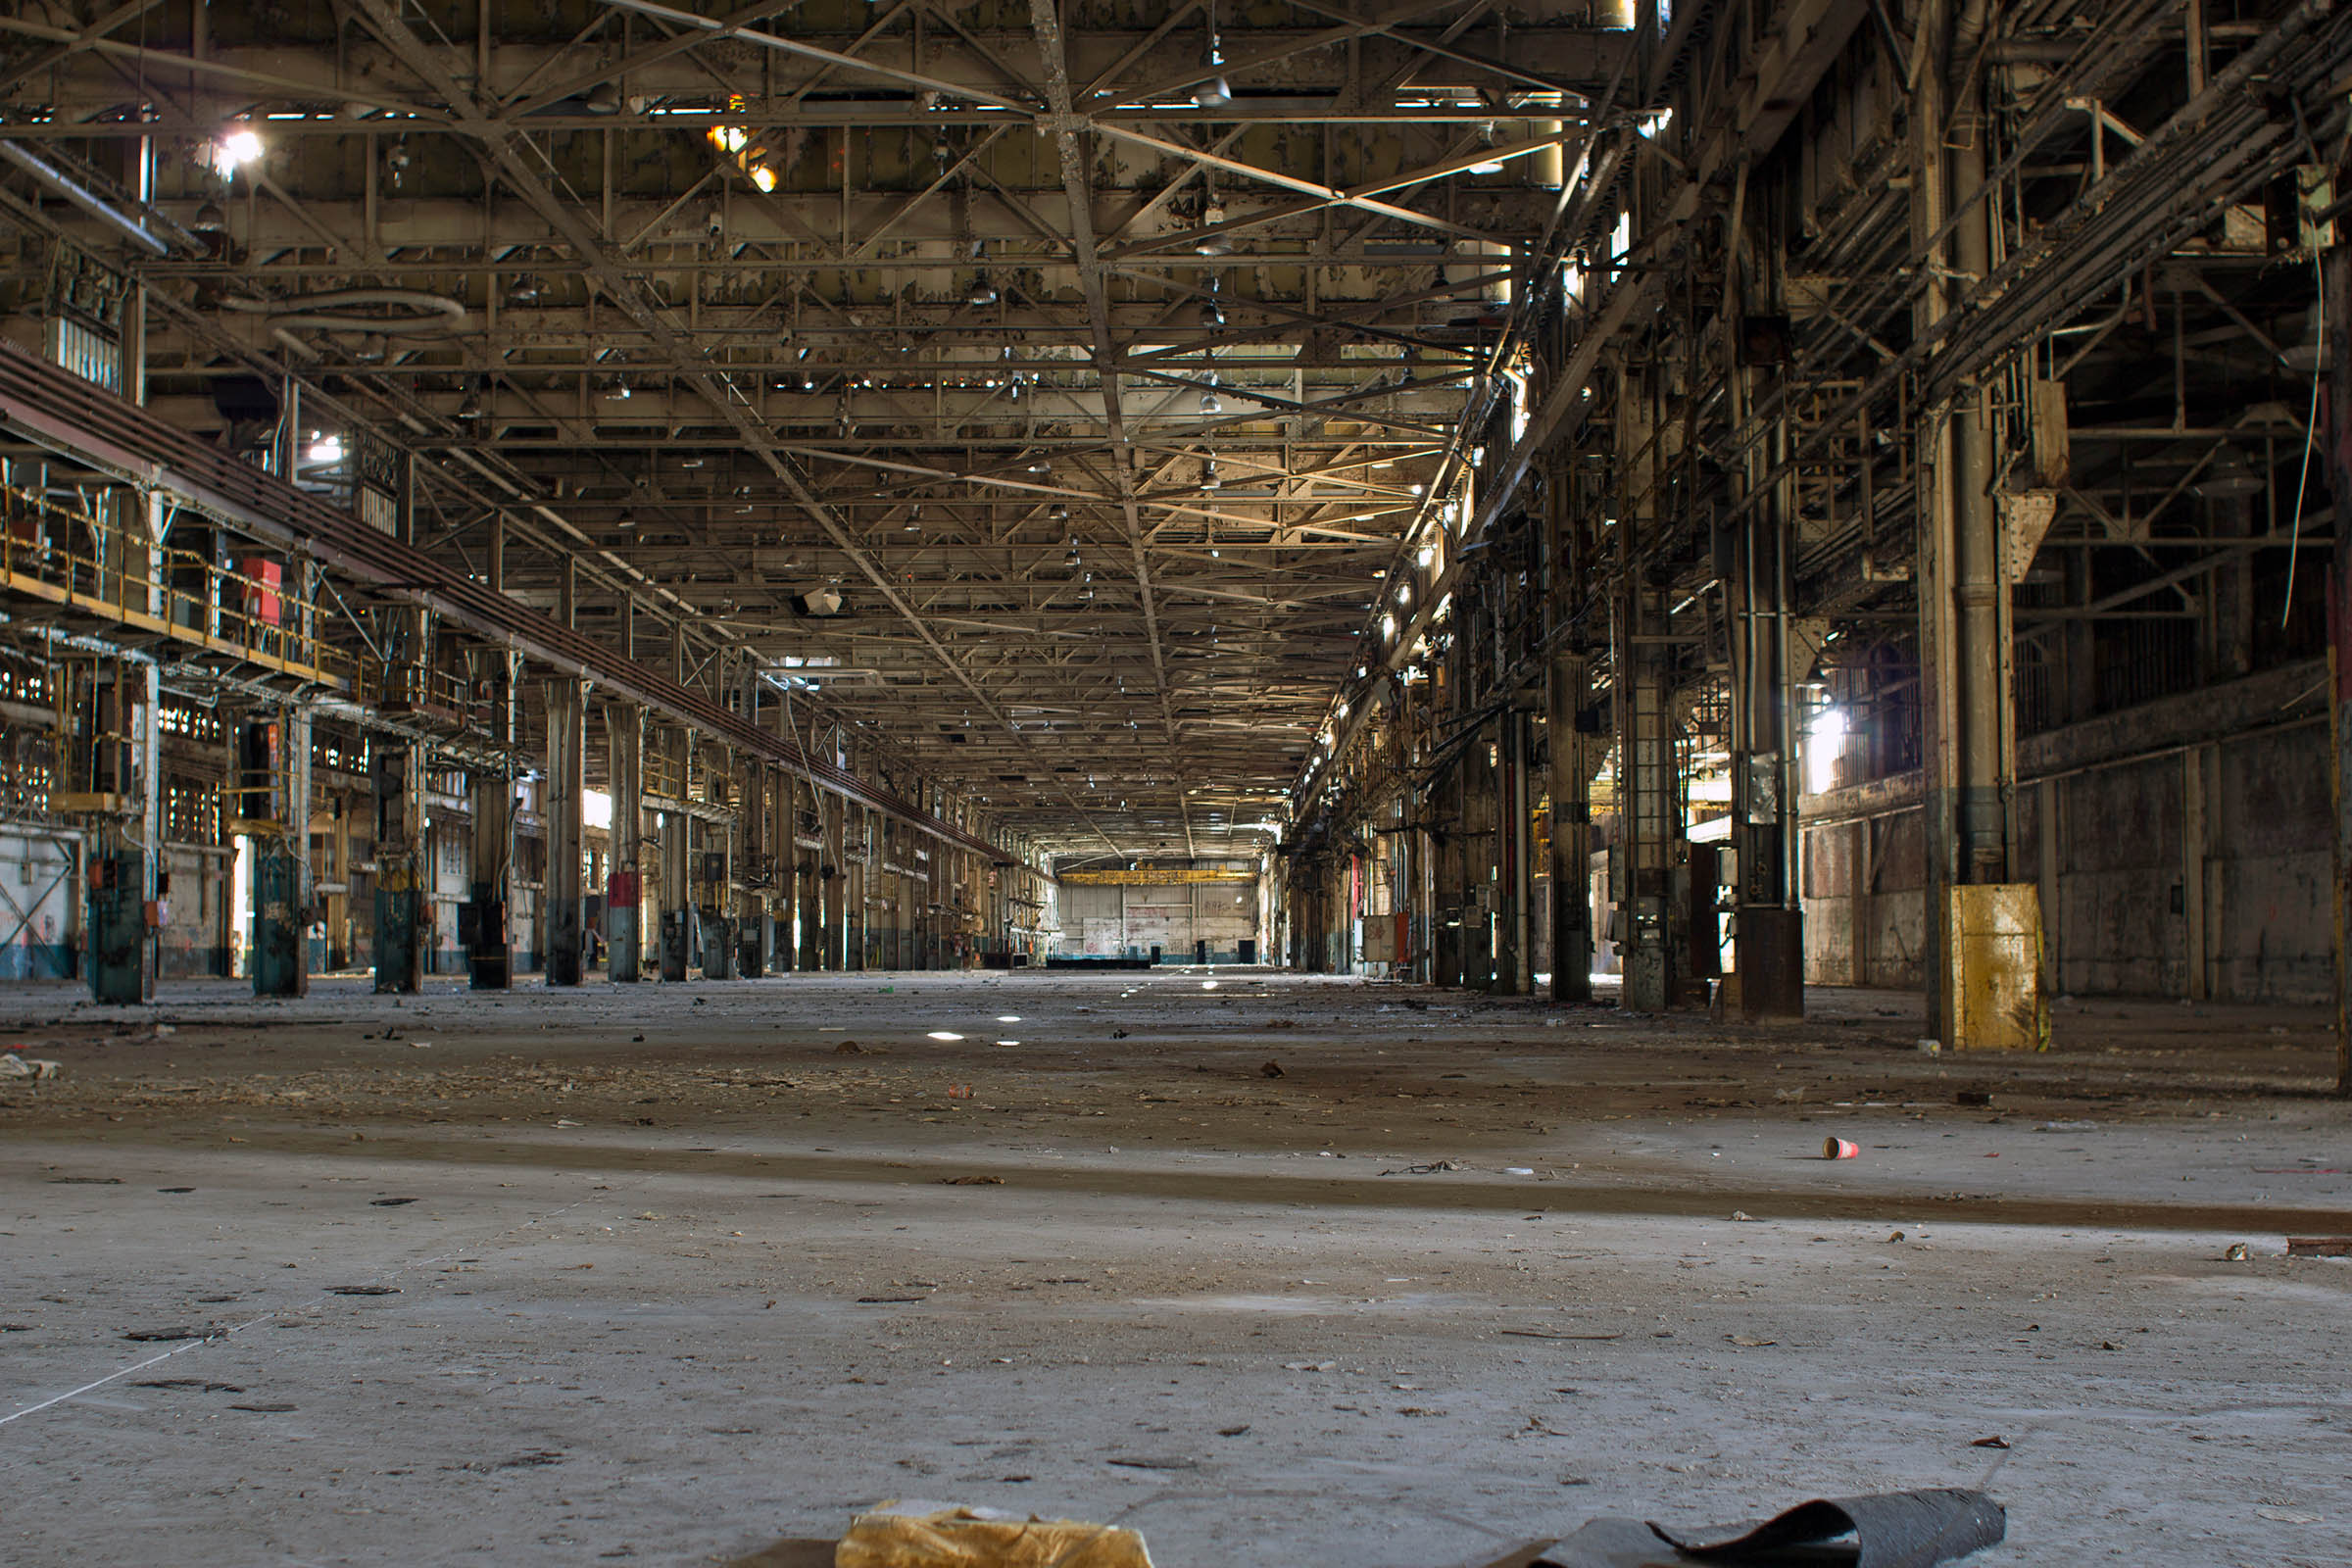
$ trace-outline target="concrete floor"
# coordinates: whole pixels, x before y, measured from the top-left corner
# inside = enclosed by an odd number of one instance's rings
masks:
[[[1770,1032],[1240,969],[1146,974],[875,975],[387,1000],[342,980],[275,1004],[223,985],[173,985],[150,1015],[89,1007],[62,989],[0,998],[0,1040],[65,1063],[60,1079],[0,1093],[0,1560],[22,1564],[723,1563],[783,1537],[828,1537],[876,1497],[930,1496],[1137,1525],[1164,1564],[1447,1568],[1609,1512],[1696,1521],[1752,1514],[1823,1493],[1984,1484],[2011,1508],[2011,1543],[1981,1562],[2317,1565],[2352,1562],[2352,1397],[2339,1371],[2352,1261],[2284,1257],[2284,1236],[2352,1231],[2352,1154],[2320,1011],[2062,1003],[2057,1051],[2025,1059],[1923,1055],[1915,997],[1816,992],[1813,1023]],[[1818,1158],[1827,1134],[1861,1143],[1856,1161]]]

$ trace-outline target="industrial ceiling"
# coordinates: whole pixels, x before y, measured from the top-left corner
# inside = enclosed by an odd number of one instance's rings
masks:
[[[1036,849],[1074,855],[1253,854],[1269,845],[1397,564],[1441,535],[1480,443],[1521,404],[1537,269],[1564,251],[1583,217],[1582,150],[1624,77],[1628,19],[1609,6],[1107,4],[766,3],[705,15],[644,0],[313,0],[235,6],[134,0],[98,13],[45,0],[0,20],[14,217],[123,246],[150,287],[146,401],[158,415],[232,448],[269,438],[240,413],[236,389],[286,370],[302,381],[303,483],[332,492],[376,454],[415,455],[415,543],[691,686],[786,688],[809,751],[845,747],[906,795],[947,787]],[[113,228],[91,222],[51,175],[105,194]]]

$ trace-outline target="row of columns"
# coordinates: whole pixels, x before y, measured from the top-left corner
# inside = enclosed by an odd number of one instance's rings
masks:
[[[606,886],[608,977],[618,984],[639,981],[650,936],[661,979],[684,982],[698,965],[705,978],[758,978],[769,971],[864,969],[870,966],[926,967],[947,962],[960,932],[956,881],[975,892],[986,871],[969,852],[950,847],[906,851],[904,863],[886,864],[878,812],[739,755],[710,770],[694,730],[654,724],[634,703],[604,704],[612,803],[611,873]],[[547,984],[575,986],[587,978],[585,771],[587,693],[583,682],[565,677],[548,681],[545,790]],[[413,991],[422,982],[427,877],[421,862],[422,750],[378,745],[375,778],[379,852],[378,990]],[[485,766],[469,775],[471,886],[460,930],[476,989],[508,986],[508,908],[514,859],[515,779],[507,769]],[[663,778],[679,796],[648,795],[647,748],[663,759]],[[645,863],[658,863],[662,906],[650,930]],[[701,810],[689,804],[699,784],[707,798]]]

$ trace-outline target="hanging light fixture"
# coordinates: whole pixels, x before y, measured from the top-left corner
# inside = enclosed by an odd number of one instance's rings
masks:
[[[998,303],[1001,296],[984,272],[977,277],[966,302],[973,307],[989,307]]]
[[[1469,172],[1482,174],[1499,172],[1503,167],[1499,160],[1489,159],[1469,166]],[[1493,122],[1488,122],[1481,127],[1480,140],[1482,145],[1491,149],[1496,141],[1496,130]]]
[[[1194,247],[1197,254],[1206,257],[1217,257],[1231,254],[1233,249],[1231,240],[1221,229],[1227,219],[1226,208],[1212,198],[1202,211],[1201,221],[1208,230],[1197,240]]]
[[[2266,488],[2266,480],[2255,472],[2234,445],[2225,441],[2217,450],[2211,462],[2191,487],[2192,492],[2203,499],[2233,499],[2259,494]]]
[[[1196,106],[1203,110],[1220,108],[1232,103],[1232,92],[1230,84],[1220,72],[1196,85],[1193,96]],[[1207,10],[1207,29],[1204,65],[1214,74],[1225,64],[1213,4]]]
[[[2321,312],[2316,306],[2305,313],[2303,330],[2296,342],[2281,347],[2278,357],[2285,368],[2308,373],[2318,370],[2325,360],[2324,324]]]

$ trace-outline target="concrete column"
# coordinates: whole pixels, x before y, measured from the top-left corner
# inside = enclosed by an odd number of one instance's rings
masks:
[[[565,676],[546,682],[546,785],[542,806],[546,828],[545,916],[546,924],[546,983],[552,986],[576,986],[582,982],[586,952],[583,871],[585,856],[584,800],[585,785],[586,707],[584,682]]]
[[[644,943],[642,863],[644,776],[643,771],[644,714],[634,704],[612,702],[605,705],[609,754],[609,784],[612,797],[612,873],[607,882],[606,924],[609,979],[614,983],[638,983]]]
[[[374,990],[378,993],[415,994],[420,991],[430,934],[430,867],[426,856],[424,803],[427,753],[420,744],[380,734],[370,741],[375,828],[372,856],[376,865],[374,918]]]
[[[1582,1004],[1590,1001],[1592,943],[1590,897],[1591,814],[1591,770],[1585,726],[1592,699],[1590,661],[1581,651],[1568,650],[1556,655],[1549,669],[1547,729],[1549,752],[1551,933],[1551,1001]]]

